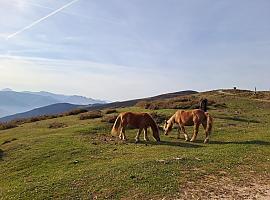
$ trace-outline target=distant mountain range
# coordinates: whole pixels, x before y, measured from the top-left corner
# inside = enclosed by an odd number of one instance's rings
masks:
[[[79,105],[80,105],[103,104],[107,102],[100,100],[98,100],[94,99],[76,95],[68,96],[70,95],[64,95],[51,93],[42,91],[40,92],[31,92],[27,91],[23,92],[17,92],[7,88],[0,91],[0,117],[2,117],[24,112],[32,110],[38,108],[55,104],[59,104],[63,103]]]
[[[16,119],[21,119],[34,117],[38,116],[49,115],[54,115],[67,112],[79,108],[85,107],[86,106],[77,105],[66,103],[57,103],[59,104],[54,104],[47,106],[43,106],[45,107],[38,108],[25,112],[12,115],[1,118],[0,117],[0,122],[7,122]]]
[[[198,93],[198,92],[190,90],[186,90],[188,91],[182,91],[173,93],[169,93],[147,98],[137,99],[127,101],[108,103],[107,102],[105,105],[103,101],[97,101],[97,103],[89,105],[84,106],[65,103],[59,103],[43,107],[38,108],[30,111],[17,114],[1,118],[0,117],[0,122],[5,122],[10,121],[15,119],[19,119],[33,117],[45,115],[59,114],[83,107],[89,110],[93,110],[109,108],[115,108],[133,106],[140,101],[146,101],[161,100],[185,95],[189,95]]]

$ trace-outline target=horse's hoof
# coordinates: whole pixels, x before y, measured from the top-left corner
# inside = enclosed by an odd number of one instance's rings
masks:
[[[209,142],[209,140],[204,140],[204,144],[208,144]]]
[[[139,140],[135,140],[135,144],[139,143],[140,141]]]
[[[190,142],[194,142],[196,140],[192,140],[191,138]]]

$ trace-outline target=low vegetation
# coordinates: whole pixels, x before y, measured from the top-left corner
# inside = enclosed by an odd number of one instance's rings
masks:
[[[3,130],[15,128],[22,124],[29,123],[31,123],[45,120],[59,118],[66,116],[78,115],[79,114],[84,113],[89,111],[86,109],[76,109],[62,114],[52,115],[46,115],[38,116],[27,118],[13,120],[9,122],[1,123],[0,124],[0,130]]]
[[[105,111],[104,109],[104,114],[108,114],[117,113],[117,110],[115,109],[106,109]]]
[[[83,108],[79,109],[77,109],[67,112],[63,114],[64,116],[77,115],[79,114],[88,112],[88,110]]]
[[[68,126],[64,123],[58,122],[53,122],[49,124],[48,128],[52,129],[63,128]]]
[[[97,118],[101,118],[103,116],[101,111],[89,111],[89,112],[81,114],[79,118],[81,120],[93,119]]]
[[[200,97],[198,96],[193,95],[191,96],[184,96],[172,98],[164,100],[146,101],[141,101],[136,104],[137,107],[141,107],[141,108],[153,110],[166,109],[195,109],[199,108]],[[215,101],[214,101],[210,99],[208,103],[209,106],[211,106],[215,104]]]
[[[158,125],[163,125],[165,121],[166,120],[167,120],[172,116],[168,115],[164,114],[165,113],[152,112],[150,113],[152,117]]]
[[[104,116],[101,120],[101,122],[105,122],[113,124],[118,116],[119,115],[114,115],[116,114],[112,115],[108,115]]]
[[[7,123],[0,123],[0,130],[3,130],[10,129],[18,127],[19,126],[15,123],[13,122],[9,122]]]

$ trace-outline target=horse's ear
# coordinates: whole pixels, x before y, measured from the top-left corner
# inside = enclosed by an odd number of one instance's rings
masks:
[[[167,120],[165,120],[164,123],[167,124],[168,124]]]

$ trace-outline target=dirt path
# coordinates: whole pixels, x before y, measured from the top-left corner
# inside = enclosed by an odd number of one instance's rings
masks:
[[[191,200],[195,199],[200,200],[206,199],[213,200],[270,200],[270,185],[269,180],[267,183],[267,179],[257,180],[253,178],[248,178],[249,181],[245,180],[237,182],[230,179],[226,177],[217,177],[212,175],[208,175],[199,180],[195,182],[189,182],[183,186],[180,195],[177,199],[186,200]]]

